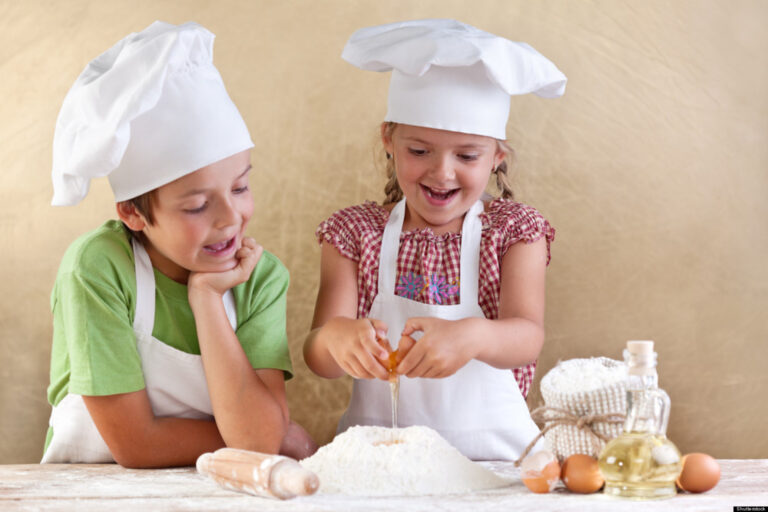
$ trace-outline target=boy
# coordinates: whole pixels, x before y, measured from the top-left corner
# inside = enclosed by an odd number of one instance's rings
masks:
[[[117,462],[126,467],[154,467],[192,465],[200,454],[228,446],[304,458],[317,448],[304,430],[289,420],[283,377],[292,375],[285,330],[285,301],[289,274],[279,260],[244,235],[254,208],[249,182],[251,138],[212,61],[213,34],[195,23],[175,26],[157,21],[142,32],[129,35],[86,67],[64,100],[54,139],[54,205],[74,205],[86,196],[91,178],[107,175],[114,193],[118,217],[75,241],[64,256],[52,295],[54,329],[49,400],[53,406],[43,462]]]

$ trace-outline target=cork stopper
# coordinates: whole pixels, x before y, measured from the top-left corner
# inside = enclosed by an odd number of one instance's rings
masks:
[[[654,351],[654,342],[649,340],[632,340],[627,342],[627,347],[624,352],[625,360],[629,366],[629,375],[651,375],[655,374],[656,360],[656,354]]]
[[[635,340],[627,342],[627,349],[631,354],[640,355],[648,355],[653,353],[654,342],[649,340]]]

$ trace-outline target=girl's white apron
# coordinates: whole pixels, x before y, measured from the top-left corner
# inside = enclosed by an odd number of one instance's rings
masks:
[[[472,360],[450,377],[438,379],[400,377],[398,426],[425,425],[437,430],[444,438],[469,458],[477,460],[513,460],[518,458],[526,447],[539,433],[511,371],[498,369],[477,360]],[[405,198],[392,210],[383,235],[379,264],[378,293],[372,304],[369,317],[383,320],[388,325],[388,337],[394,344],[398,341],[407,319],[413,317],[434,317],[450,320],[484,316],[478,302],[479,254],[482,226],[479,216],[483,209],[482,201],[476,202],[465,216],[462,229],[460,265],[460,305],[433,305],[416,302],[396,295],[394,291],[400,239],[405,213]],[[354,425],[391,426],[391,399],[389,383],[383,381],[355,379],[350,405],[339,422],[339,433]]]
[[[201,356],[184,352],[167,345],[152,336],[155,314],[155,279],[150,259],[144,247],[134,239],[132,243],[134,252],[137,290],[136,309],[133,327],[136,335],[138,351],[141,359],[146,388],[154,415],[158,417],[166,416],[199,419],[212,419],[212,409]],[[89,414],[81,395],[69,394],[53,409],[49,422],[53,430],[53,437],[40,463],[89,463],[114,462],[112,455]],[[224,296],[225,309],[231,325],[236,329],[236,316],[232,292],[228,291]]]

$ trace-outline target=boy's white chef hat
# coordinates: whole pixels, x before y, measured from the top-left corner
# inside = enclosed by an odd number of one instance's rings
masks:
[[[91,178],[108,176],[116,201],[131,199],[201,168],[253,146],[248,130],[240,114],[228,95],[220,75],[212,63],[214,34],[193,22],[177,26],[157,21],[141,32],[130,34],[87,65],[65,97],[56,125],[53,148],[53,205],[75,205],[87,195]]]
[[[388,24],[360,29],[351,36],[342,53],[342,58],[360,68],[373,71],[392,71],[389,91],[387,121],[506,139],[506,125],[510,104],[510,95],[531,93],[548,98],[562,96],[567,78],[554,64],[527,44],[508,40],[454,20],[444,19],[426,19]]]

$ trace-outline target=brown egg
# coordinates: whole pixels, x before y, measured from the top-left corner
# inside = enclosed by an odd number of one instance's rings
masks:
[[[536,493],[548,493],[555,487],[559,479],[560,473],[560,465],[553,453],[547,450],[542,450],[525,458],[522,463],[521,468],[521,477],[524,484],[532,491]]]
[[[597,492],[603,485],[604,479],[599,469],[598,462],[595,458],[585,454],[573,454],[566,459],[563,464],[561,474],[561,478],[568,489],[573,492],[586,494]]]
[[[676,482],[677,486],[684,491],[695,493],[705,492],[713,488],[718,482],[721,474],[719,465],[713,457],[703,453],[691,453],[683,456],[681,461],[682,465],[682,471]]]

